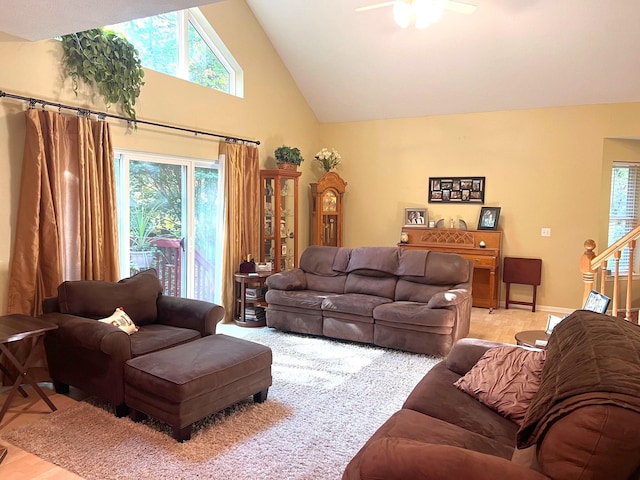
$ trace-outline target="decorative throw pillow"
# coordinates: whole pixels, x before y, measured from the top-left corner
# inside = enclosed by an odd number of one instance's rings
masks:
[[[100,322],[107,323],[111,324],[119,328],[125,332],[130,335],[138,331],[139,329],[121,307],[118,307],[111,316],[99,320]]]
[[[517,346],[503,346],[488,349],[485,353],[469,372],[454,383],[457,388],[467,393],[504,416],[521,425],[529,405],[540,385],[540,378],[546,356],[546,351],[530,350]]]

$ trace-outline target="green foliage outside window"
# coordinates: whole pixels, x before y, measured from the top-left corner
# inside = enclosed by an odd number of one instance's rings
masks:
[[[181,77],[179,52],[180,34],[180,12],[173,12],[165,14],[134,20],[109,27],[119,31],[138,49],[142,63],[146,67],[172,76]],[[230,74],[192,23],[188,20],[187,25],[187,58],[183,59],[184,64],[182,76],[192,82],[211,88],[225,92],[230,92]]]

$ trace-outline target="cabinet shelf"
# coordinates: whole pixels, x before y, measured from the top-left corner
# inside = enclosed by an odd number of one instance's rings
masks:
[[[264,297],[264,292],[266,288],[265,283],[271,272],[259,272],[258,275],[242,273],[236,273],[234,276],[235,285],[234,290],[235,303],[234,308],[234,322],[238,325],[244,327],[261,327],[266,326],[266,320],[264,310],[268,305]],[[247,289],[257,289],[262,294],[257,298],[247,298]],[[255,309],[261,309],[259,312]]]
[[[277,169],[279,170],[261,170],[260,174],[262,203],[261,208],[261,250],[260,259],[264,262],[272,261],[274,272],[297,267],[298,249],[297,239],[298,235],[298,182],[301,172]]]

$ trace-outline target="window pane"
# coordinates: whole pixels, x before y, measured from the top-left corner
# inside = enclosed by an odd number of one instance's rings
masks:
[[[611,192],[610,205],[608,239],[610,245],[635,228],[637,224],[638,200],[638,166],[614,164],[612,170]],[[628,248],[624,248],[621,253],[619,266],[621,274],[629,271],[629,252]]]
[[[195,256],[194,260],[195,272],[194,298],[209,301],[214,301],[215,287],[216,243],[220,237],[217,233],[216,228],[218,224],[217,215],[220,208],[218,204],[218,168],[195,167]]]
[[[188,27],[189,73],[189,80],[195,83],[229,93],[230,77],[229,73],[197,31],[189,21]]]
[[[173,12],[140,19],[108,27],[123,34],[137,49],[143,66],[173,76],[177,76],[178,68],[177,12]]]

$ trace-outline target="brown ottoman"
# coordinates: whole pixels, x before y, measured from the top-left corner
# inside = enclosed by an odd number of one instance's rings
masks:
[[[180,442],[190,439],[193,422],[227,407],[252,395],[255,402],[265,402],[272,380],[271,373],[272,353],[270,348],[256,343],[221,334],[215,334],[181,345],[134,358],[126,362],[124,371],[125,387],[125,403],[131,408],[131,419],[138,421],[148,415],[163,421],[173,427],[174,438]]]

